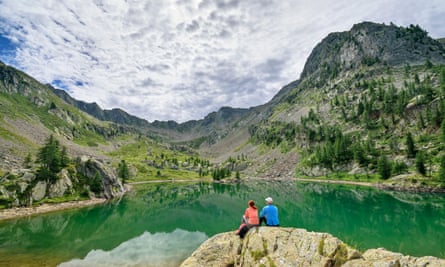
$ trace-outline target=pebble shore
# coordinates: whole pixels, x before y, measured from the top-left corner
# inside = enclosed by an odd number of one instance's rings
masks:
[[[69,209],[78,208],[100,204],[105,202],[107,199],[97,198],[95,199],[65,202],[54,204],[43,204],[39,206],[31,207],[23,207],[6,209],[0,210],[0,221],[22,217],[32,216],[32,215],[45,213]]]

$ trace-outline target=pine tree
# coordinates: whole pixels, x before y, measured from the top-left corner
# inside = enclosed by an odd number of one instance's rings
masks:
[[[70,162],[70,160],[67,153],[66,147],[63,146],[60,153],[60,157],[61,157],[60,161],[61,167],[67,167]]]
[[[424,176],[426,175],[425,158],[422,152],[420,152],[416,154],[416,166],[417,172]]]
[[[425,124],[423,116],[421,112],[420,111],[419,116],[417,123],[417,126],[419,130],[423,130],[425,128]]]
[[[439,179],[440,181],[445,183],[445,155],[442,155],[440,162],[439,177]]]
[[[441,125],[441,131],[440,129],[441,139],[442,143],[445,143],[445,119],[443,119]]]
[[[96,193],[100,193],[102,189],[102,178],[99,172],[97,170],[96,173],[94,177],[90,180],[90,188],[92,192]]]
[[[364,111],[364,106],[362,102],[360,101],[357,106],[357,116],[360,116]]]
[[[122,180],[124,184],[127,180],[128,180],[130,176],[129,169],[125,161],[126,160],[121,160],[121,161],[118,166],[118,175]]]
[[[392,170],[391,163],[390,163],[385,155],[381,155],[378,160],[377,165],[377,171],[381,178],[386,180],[387,179],[390,177],[391,177],[391,168]]]
[[[362,147],[362,146],[358,143],[354,145],[352,149],[353,149],[353,156],[355,161],[361,166],[366,166],[367,163],[367,159],[365,155],[364,151]]]
[[[441,68],[439,82],[441,90],[442,95],[445,95],[445,67],[442,66]]]
[[[62,151],[60,150],[60,146],[58,140],[54,138],[51,134],[46,143],[43,147],[39,149],[36,162],[40,163],[40,167],[38,171],[37,176],[39,179],[43,179],[47,181],[54,181],[57,177],[57,173],[64,167],[62,164]],[[63,156],[67,158],[66,154]]]
[[[414,141],[412,136],[410,132],[409,131],[406,138],[407,156],[409,158],[414,158],[416,154]]]

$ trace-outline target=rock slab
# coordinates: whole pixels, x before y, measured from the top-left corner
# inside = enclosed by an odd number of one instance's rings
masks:
[[[445,266],[445,260],[432,257],[425,257],[419,258],[407,256],[382,249],[370,249],[363,253],[349,246],[337,238],[327,233],[308,232],[306,229],[274,227],[257,227],[250,230],[243,240],[233,232],[222,233],[214,236],[205,242],[188,258],[182,263],[180,267],[203,266],[301,266],[308,267],[315,266],[332,267],[337,266],[360,267],[376,266],[395,267]]]

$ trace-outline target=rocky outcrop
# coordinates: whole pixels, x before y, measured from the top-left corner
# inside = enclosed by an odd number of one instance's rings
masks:
[[[354,267],[377,266],[400,267],[400,266],[407,267],[418,267],[422,266],[435,267],[441,267],[445,266],[445,260],[429,256],[421,257],[420,258],[409,256],[405,256],[401,253],[397,253],[391,252],[380,248],[378,249],[370,249],[363,253],[361,258],[352,260],[347,262],[342,266],[347,267]]]
[[[90,179],[94,179],[98,174],[100,178],[101,176],[101,180],[103,191],[103,197],[110,199],[120,196],[125,192],[125,190],[122,184],[115,173],[108,165],[104,164],[98,160],[87,157],[82,157],[80,163],[78,164],[77,171],[81,173]]]
[[[316,266],[347,266],[352,267],[385,266],[391,267],[406,266],[445,266],[445,260],[432,257],[417,258],[379,249],[370,249],[363,253],[349,246],[337,238],[327,233],[309,232],[303,229],[291,228],[256,227],[250,230],[243,240],[233,232],[229,232],[216,235],[205,242],[188,258],[182,263],[180,267],[203,266]]]
[[[442,43],[429,37],[426,31],[417,26],[411,25],[407,28],[370,22],[363,22],[353,26],[351,31],[331,33],[325,38],[314,48],[305,65],[301,78],[302,79],[312,75],[321,79],[335,76],[341,71],[359,67],[361,65],[387,64],[393,66],[398,66],[407,64],[414,65],[423,64],[428,60],[436,64],[441,64],[445,63],[445,49]]]
[[[98,160],[87,157],[82,157],[75,164],[76,168],[70,167],[64,168],[57,174],[57,178],[52,181],[50,180],[39,178],[35,175],[36,170],[26,169],[15,169],[0,178],[0,204],[7,207],[30,206],[35,201],[41,201],[47,198],[54,198],[72,195],[81,195],[93,198],[100,197],[98,198],[112,199],[123,195],[126,191],[124,187],[113,169],[108,165]]]

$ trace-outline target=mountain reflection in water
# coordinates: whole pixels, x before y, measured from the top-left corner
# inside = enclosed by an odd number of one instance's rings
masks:
[[[100,259],[108,260],[113,258],[115,253],[123,254],[137,261],[169,259],[178,262],[193,252],[204,239],[218,233],[237,229],[249,199],[255,200],[259,209],[263,207],[265,197],[271,196],[279,209],[280,222],[282,226],[302,228],[318,232],[328,232],[360,250],[381,247],[394,251],[415,256],[431,255],[441,257],[445,256],[445,195],[403,193],[380,191],[366,187],[324,184],[296,183],[292,181],[252,181],[247,183],[229,185],[212,183],[170,183],[139,185],[122,199],[97,206],[30,217],[0,223],[0,265],[20,265],[35,266],[79,263],[83,261],[99,263]],[[169,247],[161,245],[155,249],[153,245],[156,240],[171,241],[171,245],[179,252],[173,256]]]

